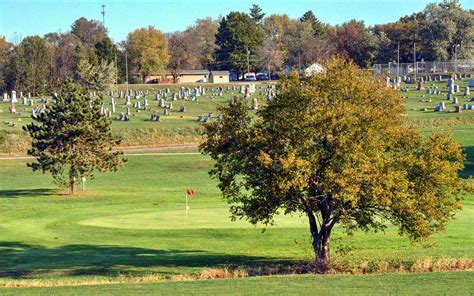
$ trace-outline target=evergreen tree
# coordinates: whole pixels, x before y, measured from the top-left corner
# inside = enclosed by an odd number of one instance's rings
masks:
[[[63,88],[59,95],[54,97],[53,103],[46,108],[43,112],[33,117],[34,121],[24,127],[32,138],[32,146],[27,153],[36,158],[36,162],[28,163],[29,167],[36,171],[40,170],[44,173],[49,170],[55,180],[61,183],[66,182],[65,177],[67,176],[70,193],[74,194],[76,190],[76,185],[82,177],[93,177],[93,171],[116,171],[123,165],[126,160],[120,156],[123,152],[113,152],[112,147],[120,143],[112,135],[110,122],[100,111],[102,98],[90,98],[85,90],[79,85],[74,83],[68,78],[63,84]]]
[[[112,41],[109,37],[105,37],[103,40],[96,43],[95,47],[97,56],[100,62],[101,61],[105,61],[110,64],[110,63],[115,62],[115,57],[117,53],[117,47]]]
[[[301,22],[306,22],[310,23],[313,30],[314,37],[315,36],[319,36],[323,34],[324,34],[325,30],[324,25],[319,21],[311,10],[310,10],[306,12],[305,13],[300,19]]]
[[[256,56],[257,51],[263,42],[263,32],[248,14],[240,12],[232,12],[221,20],[217,35],[216,36],[216,43],[219,47],[216,52],[217,56],[217,62],[223,69],[234,68],[237,72],[241,73],[247,70],[247,66],[254,68],[258,63]]]
[[[78,82],[84,87],[88,90],[99,91],[104,91],[112,85],[113,85],[116,77],[116,68],[114,62],[107,63],[107,61],[105,60],[100,61],[98,65],[90,64],[85,58],[79,61],[77,66],[77,70],[75,74],[76,80]]]
[[[266,14],[262,12],[262,8],[258,5],[254,3],[250,9],[250,17],[258,24],[260,24],[263,19],[265,15]]]

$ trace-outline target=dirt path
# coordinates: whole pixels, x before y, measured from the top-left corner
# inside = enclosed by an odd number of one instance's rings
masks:
[[[185,149],[197,149],[199,145],[195,144],[190,144],[186,145],[173,145],[157,146],[137,147],[119,147],[114,150],[121,151],[125,152],[123,153],[131,152],[152,151],[174,150]]]
[[[197,149],[198,145],[196,144],[192,144],[188,145],[171,145],[161,146],[139,147],[120,147],[114,150],[119,151],[123,151],[125,155],[130,156],[167,156],[190,155],[197,155],[201,153],[197,152],[157,152],[160,151],[172,150],[189,149]],[[4,155],[5,156],[0,156],[0,160],[24,160],[31,159],[34,157],[23,155],[14,155],[10,156]],[[149,153],[139,153],[141,152],[151,152]]]

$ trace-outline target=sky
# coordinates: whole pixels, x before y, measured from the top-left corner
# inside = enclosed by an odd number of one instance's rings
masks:
[[[116,42],[124,40],[128,33],[138,28],[152,25],[166,33],[183,30],[199,18],[224,16],[231,11],[247,11],[252,4],[258,4],[267,15],[275,13],[280,14],[285,13],[294,18],[298,18],[308,10],[312,10],[319,20],[333,25],[339,24],[354,18],[360,20],[364,20],[367,25],[372,25],[396,21],[403,16],[423,10],[427,3],[440,1],[431,0],[260,0],[110,0],[0,0],[0,34],[13,42],[30,35],[43,35],[50,32],[69,32],[72,23],[81,16],[91,19],[102,20],[101,5],[105,4],[105,24],[112,39]],[[474,9],[474,0],[461,0],[461,5],[466,9]]]

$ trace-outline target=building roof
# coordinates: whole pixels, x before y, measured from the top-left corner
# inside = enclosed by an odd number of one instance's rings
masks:
[[[228,71],[209,71],[214,75],[230,75],[230,72]]]
[[[209,73],[209,71],[207,70],[181,70],[180,73],[180,75],[208,75]]]

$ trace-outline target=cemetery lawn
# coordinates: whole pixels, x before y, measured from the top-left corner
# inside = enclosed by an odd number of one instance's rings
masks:
[[[181,86],[188,87],[192,89],[199,84],[171,85],[130,85],[131,90],[150,91],[146,97],[149,106],[147,110],[130,108],[132,113],[130,121],[125,122],[114,119],[122,113],[126,113],[125,98],[115,98],[116,106],[116,111],[111,118],[113,133],[122,139],[122,146],[145,146],[179,144],[198,144],[201,139],[202,124],[197,121],[198,116],[205,116],[212,112],[213,116],[210,121],[214,120],[217,116],[216,108],[220,105],[225,104],[235,96],[244,96],[238,92],[241,83],[230,83],[221,85],[201,84],[207,89],[206,94],[199,97],[197,101],[185,100],[180,99],[176,101],[171,100],[171,93],[178,92]],[[436,87],[442,94],[427,94],[423,91],[416,91],[416,84],[408,84],[402,83],[401,87],[410,90],[406,92],[400,92],[405,99],[407,114],[413,123],[428,131],[434,128],[453,129],[474,126],[474,110],[464,110],[460,113],[454,113],[455,105],[471,104],[470,100],[471,96],[463,97],[463,90],[468,83],[469,79],[455,81],[460,87],[460,92],[454,95],[458,100],[458,104],[453,104],[446,100],[447,82],[427,82],[425,87]],[[29,145],[26,133],[22,131],[22,126],[31,122],[31,111],[32,107],[22,104],[22,100],[18,98],[17,114],[9,114],[9,102],[0,102],[0,153],[25,153]],[[163,115],[163,108],[157,106],[159,102],[155,100],[155,94],[160,91],[164,92],[168,87],[170,91],[164,104],[173,103],[173,108],[168,116]],[[269,83],[256,83],[257,90],[255,94],[250,97],[257,98],[261,107],[266,101],[265,89]],[[448,112],[434,112],[435,105],[444,100]],[[212,95],[212,88],[216,89],[220,85],[224,89],[222,96]],[[150,120],[151,114],[155,111],[162,117],[160,122]],[[136,99],[132,96],[131,100],[132,108],[135,101],[143,103],[144,98]],[[104,96],[104,107],[110,108],[108,96]],[[34,98],[34,106],[41,106],[42,102]],[[186,107],[186,113],[178,112],[181,106]],[[124,91],[126,86],[120,85],[119,90]],[[249,99],[248,106],[252,105]]]
[[[53,295],[63,294],[102,295],[106,294],[121,295],[155,294],[164,295],[193,295],[273,295],[277,294],[310,295],[422,295],[469,295],[474,289],[474,272],[447,272],[445,273],[386,274],[357,276],[345,275],[329,275],[321,276],[313,275],[257,277],[253,278],[183,282],[172,282],[137,284],[120,284],[96,286],[35,288],[20,288],[12,290],[0,290],[3,295]]]

